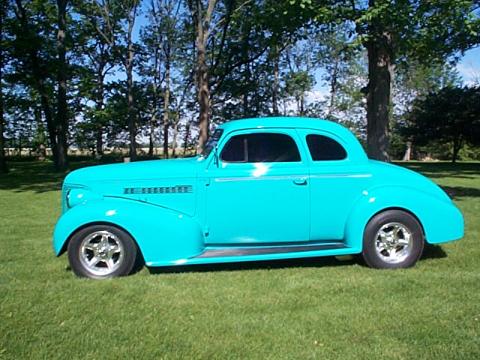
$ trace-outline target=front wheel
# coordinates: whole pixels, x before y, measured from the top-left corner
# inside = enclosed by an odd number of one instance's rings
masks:
[[[71,267],[73,271],[77,276],[101,279],[127,275],[133,270],[137,256],[137,247],[134,241],[129,234],[118,228],[107,225],[94,225],[84,228],[73,235],[68,245],[68,256]]]
[[[392,269],[397,268],[407,268],[415,265],[415,264],[422,254],[424,246],[424,238],[422,228],[418,221],[411,215],[403,211],[397,210],[388,210],[374,216],[367,225],[364,232],[362,256],[367,265],[374,268]]]

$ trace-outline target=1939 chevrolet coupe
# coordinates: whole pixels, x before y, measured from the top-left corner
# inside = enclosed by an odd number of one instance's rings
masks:
[[[63,213],[55,227],[53,245],[57,256],[67,251],[71,267],[77,275],[93,278],[106,278],[130,274],[138,258],[150,267],[357,254],[361,254],[367,265],[376,268],[406,268],[414,265],[421,255],[425,243],[438,244],[463,237],[464,226],[462,214],[443,191],[431,181],[419,174],[400,167],[368,159],[360,144],[350,131],[338,124],[324,120],[300,118],[264,118],[232,121],[218,127],[201,155],[194,158],[150,161],[90,167],[71,172],[65,179],[62,193]]]

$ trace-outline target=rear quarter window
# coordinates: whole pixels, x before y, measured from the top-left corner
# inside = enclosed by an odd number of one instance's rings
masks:
[[[306,138],[307,144],[313,161],[323,161],[342,160],[347,157],[347,152],[341,144],[335,140],[327,136],[315,134],[309,134]]]

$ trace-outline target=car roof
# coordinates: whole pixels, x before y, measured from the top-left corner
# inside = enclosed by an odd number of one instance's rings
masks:
[[[345,141],[345,144],[348,148],[349,158],[355,161],[363,161],[367,160],[366,154],[359,142],[350,130],[343,126],[332,121],[317,118],[295,117],[266,117],[262,118],[251,118],[227,121],[218,127],[222,129],[227,133],[237,130],[271,128],[294,128],[313,129],[328,132],[336,135]]]
[[[346,129],[341,125],[331,121],[322,119],[301,117],[264,117],[262,118],[250,118],[233,120],[223,123],[220,127],[226,131],[230,131],[254,128],[274,128],[278,127],[283,128],[306,128],[322,130],[336,133],[341,132],[343,133]]]

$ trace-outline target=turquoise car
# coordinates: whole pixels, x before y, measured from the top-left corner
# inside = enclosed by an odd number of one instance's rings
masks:
[[[404,268],[413,266],[421,256],[425,243],[438,244],[460,239],[465,231],[462,214],[443,190],[424,176],[401,167],[368,159],[359,142],[351,132],[337,123],[316,119],[279,117],[238,120],[225,123],[216,129],[202,154],[192,158],[149,161],[88,167],[70,173],[64,181],[62,193],[63,212],[54,230],[53,246],[57,257],[66,251],[73,271],[78,275],[93,278],[107,278],[129,274],[140,261],[149,267],[153,267],[361,254],[367,265],[376,268]]]

